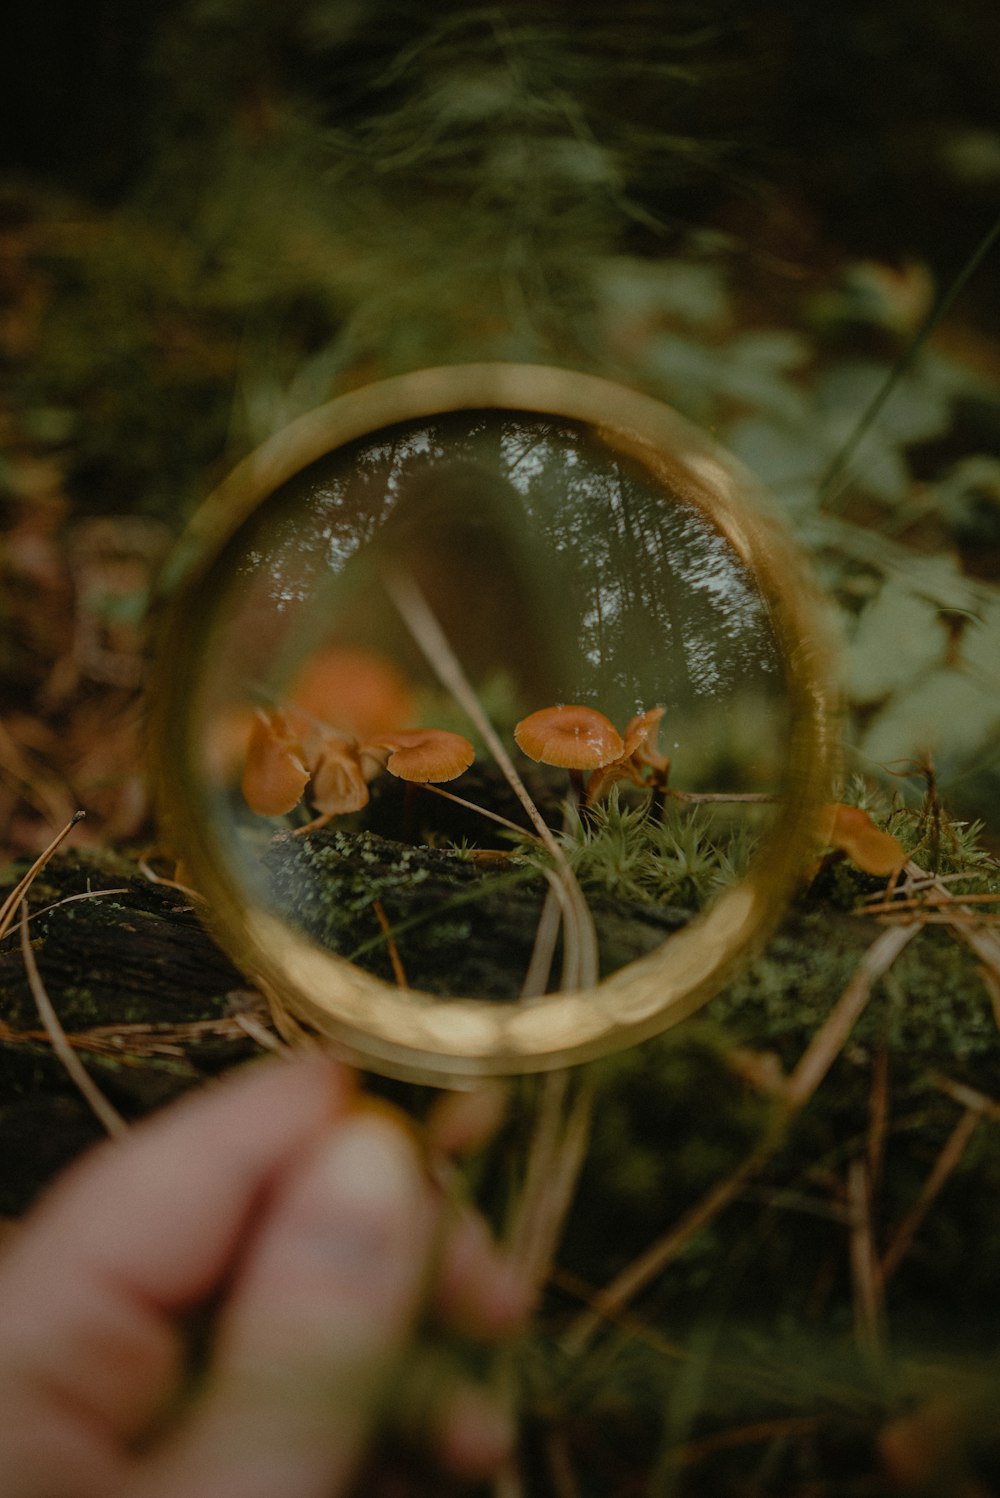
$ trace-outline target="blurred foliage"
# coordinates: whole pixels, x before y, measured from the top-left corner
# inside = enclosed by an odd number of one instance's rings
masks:
[[[995,354],[960,334],[930,340],[896,377],[909,342],[972,248],[982,215],[1000,146],[984,112],[991,62],[939,12],[916,5],[905,38],[887,8],[870,0],[834,23],[765,3],[748,12],[691,1],[670,10],[634,0],[613,14],[586,3],[570,23],[562,4],[416,7],[401,0],[301,0],[295,7],[249,0],[185,0],[152,14],[121,38],[122,116],[136,119],[100,211],[67,190],[89,176],[67,146],[49,145],[49,188],[21,171],[0,196],[10,314],[3,328],[8,367],[2,395],[7,446],[55,459],[73,510],[157,515],[174,526],[232,461],[292,418],[346,386],[422,364],[474,358],[542,359],[606,371],[665,397],[715,433],[770,485],[836,601],[859,761],[874,769],[928,751],[948,781],[967,774],[978,805],[997,788],[990,750],[1000,716],[1000,598],[991,579],[998,535],[1000,416]],[[813,235],[843,185],[832,163],[836,129],[846,150],[858,121],[813,112],[818,97],[845,103],[883,58],[897,63],[879,94],[864,101],[885,189],[904,206],[916,145],[952,226],[948,254],[904,212],[893,245],[872,239],[870,204],[837,227],[851,253],[830,256]],[[900,110],[942,50],[962,60],[963,95],[934,83],[935,114],[918,129]],[[805,155],[780,134],[788,120],[820,149],[811,201],[803,202]],[[857,423],[892,378],[892,395],[857,443]],[[990,36],[991,12],[973,3],[967,17]],[[859,194],[874,168],[856,160]]]

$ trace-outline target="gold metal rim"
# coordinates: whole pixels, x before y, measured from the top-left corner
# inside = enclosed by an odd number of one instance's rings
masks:
[[[173,590],[167,607],[151,706],[151,750],[157,801],[174,847],[207,900],[216,937],[244,970],[263,979],[291,1013],[312,1024],[355,1061],[383,1072],[438,1085],[455,1085],[479,1076],[540,1070],[585,1060],[636,1043],[684,1018],[715,993],[739,961],[773,928],[808,856],[817,805],[828,798],[835,757],[827,654],[818,632],[816,600],[805,566],[772,516],[760,484],[711,439],[666,404],[602,378],[542,365],[476,364],[422,370],[345,394],[299,419],[246,459],[204,503],[179,545],[169,577]],[[476,409],[514,410],[580,421],[597,427],[604,439],[638,459],[677,494],[703,509],[749,567],[769,608],[783,657],[790,710],[787,792],[763,851],[743,880],[653,952],[590,989],[520,1003],[402,993],[323,949],[248,900],[213,845],[192,760],[188,720],[214,600],[213,577],[222,553],[248,518],[289,478],[338,447],[396,423]]]

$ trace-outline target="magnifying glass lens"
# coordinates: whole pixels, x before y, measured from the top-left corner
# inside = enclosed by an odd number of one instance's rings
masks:
[[[198,728],[206,799],[235,877],[291,924],[382,977],[393,978],[392,943],[373,939],[385,915],[409,983],[434,993],[518,997],[547,889],[537,835],[510,783],[398,606],[399,582],[419,595],[508,750],[534,802],[592,889],[603,973],[648,951],[680,916],[740,873],[772,808],[767,801],[685,801],[672,795],[779,795],[789,717],[779,649],[764,600],[732,545],[697,505],[664,491],[654,475],[584,424],[519,413],[469,412],[402,424],[340,449],[286,483],[239,542],[208,638]]]

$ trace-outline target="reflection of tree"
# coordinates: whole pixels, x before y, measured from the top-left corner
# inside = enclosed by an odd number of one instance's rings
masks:
[[[574,613],[580,655],[566,696],[600,693],[613,712],[626,713],[655,701],[673,707],[749,685],[775,692],[777,656],[764,605],[728,543],[693,505],[667,502],[642,471],[606,450],[596,454],[592,440],[579,426],[556,428],[535,451],[532,471],[515,479],[524,490],[535,533],[549,552],[542,564],[547,576],[558,577],[560,594]]]
[[[420,664],[379,586],[380,569],[404,567],[416,577],[469,670],[480,678],[503,666],[531,707],[545,697],[596,702],[616,718],[657,702],[678,710],[747,689],[775,696],[780,686],[775,645],[763,603],[731,547],[696,506],[667,499],[638,464],[614,453],[584,426],[527,415],[466,412],[404,427],[353,445],[312,466],[286,485],[247,556],[247,570],[268,575],[274,609],[289,620],[292,655],[300,655],[334,637],[384,650],[418,673]]]

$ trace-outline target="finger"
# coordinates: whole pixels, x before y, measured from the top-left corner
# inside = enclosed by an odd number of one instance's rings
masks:
[[[220,1498],[330,1498],[343,1492],[355,1473],[424,1300],[438,1210],[414,1144],[394,1122],[370,1113],[351,1117],[317,1147],[274,1196],[269,1217],[237,1277],[219,1329],[214,1359],[203,1398],[150,1474],[141,1498]]]
[[[453,1330],[477,1337],[501,1337],[517,1330],[527,1317],[533,1298],[532,1289],[494,1242],[483,1219],[467,1210],[457,1209],[441,1251],[441,1260],[433,1292],[432,1306],[439,1319]]]
[[[172,1390],[183,1352],[172,1314],[204,1299],[227,1273],[253,1214],[284,1169],[327,1124],[332,1112],[346,1108],[351,1086],[347,1073],[324,1060],[262,1065],[180,1103],[99,1150],[75,1167],[40,1205],[0,1267],[3,1337],[0,1346],[0,1390],[30,1391],[119,1439],[135,1434]]]
[[[483,1371],[470,1376],[468,1351],[451,1342],[428,1340],[410,1348],[395,1383],[388,1423],[382,1432],[377,1457],[384,1463],[387,1449],[409,1461],[411,1468],[425,1473],[431,1470],[469,1481],[478,1481],[496,1474],[511,1453],[516,1435],[512,1413],[498,1391],[481,1382]]]
[[[472,1385],[464,1385],[455,1391],[440,1417],[434,1443],[438,1462],[450,1475],[465,1482],[482,1482],[497,1475],[510,1458],[515,1447],[516,1431],[514,1421],[495,1396]]]
[[[483,1148],[495,1135],[503,1122],[510,1103],[510,1087],[508,1083],[496,1080],[482,1083],[472,1090],[443,1093],[434,1104],[425,1123],[429,1150],[450,1158],[468,1155]]]

